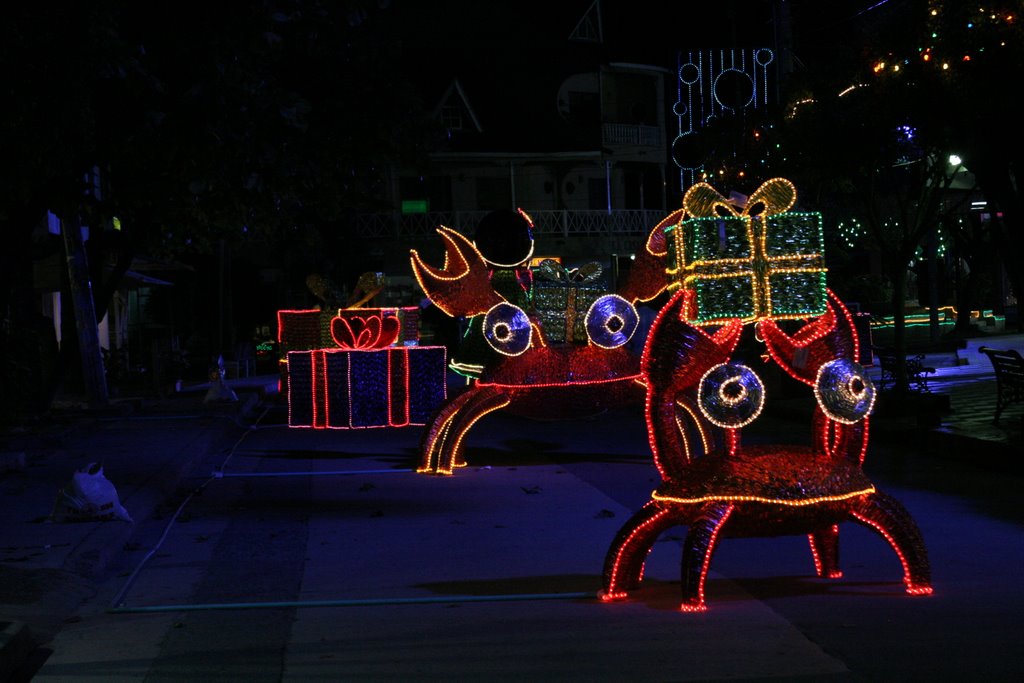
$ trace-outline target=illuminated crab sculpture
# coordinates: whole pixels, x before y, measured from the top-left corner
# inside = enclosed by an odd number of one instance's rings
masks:
[[[869,414],[874,400],[874,388],[857,363],[857,339],[850,314],[830,291],[826,313],[810,321],[790,337],[771,319],[756,324],[771,358],[796,379],[813,388],[817,400],[812,425],[812,445],[742,445],[739,429],[759,416],[764,400],[764,386],[750,367],[730,361],[744,326],[739,319],[724,323],[712,334],[686,320],[686,310],[692,310],[693,290],[679,290],[660,313],[653,326],[642,358],[642,373],[647,386],[646,417],[654,459],[663,480],[650,499],[621,529],[608,551],[604,567],[602,600],[619,601],[640,584],[645,558],[660,534],[676,524],[688,526],[682,557],[683,611],[705,610],[705,581],[716,544],[725,537],[807,534],[817,575],[828,579],[841,577],[838,561],[839,522],[854,521],[878,533],[893,547],[902,565],[906,592],[916,595],[932,593],[929,565],[921,534],[908,512],[897,500],[877,490],[861,469],[868,443]]]
[[[683,197],[684,222],[665,227],[673,239],[669,270],[682,287],[654,320],[641,361],[642,378],[647,387],[646,418],[654,460],[663,480],[648,502],[621,529],[606,555],[602,599],[609,601],[624,599],[640,582],[646,556],[661,533],[676,525],[688,526],[682,557],[682,610],[705,610],[704,584],[714,549],[722,537],[806,534],[818,576],[839,578],[838,553],[839,523],[852,520],[878,533],[893,547],[901,563],[907,592],[915,595],[932,593],[927,554],[917,525],[899,501],[877,490],[862,470],[869,434],[869,415],[875,399],[875,388],[858,363],[858,340],[850,313],[826,287],[820,214],[790,211],[797,201],[794,185],[777,177],[766,182],[738,206],[703,182],[691,187]],[[764,386],[753,369],[732,359],[748,322],[767,348],[767,356],[796,380],[811,387],[817,400],[811,424],[811,445],[743,445],[740,430],[759,416],[765,400]],[[779,323],[803,325],[792,335]]]
[[[444,225],[436,230],[445,244],[445,263],[439,270],[424,263],[415,250],[410,253],[413,272],[427,297],[448,316],[471,318],[491,355],[489,361],[474,367],[453,360],[453,369],[476,371],[474,381],[444,404],[424,430],[419,473],[452,474],[453,468],[464,465],[463,446],[464,436],[479,418],[501,408],[516,414],[547,419],[583,414],[643,398],[643,389],[639,382],[639,357],[625,346],[639,324],[634,302],[653,298],[665,288],[663,225],[653,228],[645,250],[641,250],[621,291],[600,296],[585,310],[586,343],[550,343],[540,320],[528,304],[533,272],[528,266],[533,253],[532,222],[523,211],[490,214],[501,222],[482,220],[474,242]],[[499,225],[499,231],[480,230],[490,225]]]

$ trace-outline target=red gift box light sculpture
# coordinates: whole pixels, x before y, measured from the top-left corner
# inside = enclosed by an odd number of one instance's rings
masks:
[[[471,384],[442,407],[425,429],[419,473],[452,474],[453,468],[464,465],[463,439],[475,422],[494,410],[505,409],[521,415],[550,417],[567,416],[643,398],[639,378],[639,358],[625,346],[639,323],[633,303],[657,296],[666,286],[664,234],[660,224],[651,233],[646,248],[636,257],[628,279],[618,293],[592,292],[586,286],[589,275],[565,270],[550,260],[537,269],[537,278],[549,278],[542,285],[528,266],[533,253],[533,222],[524,212],[495,211],[480,221],[474,241],[443,225],[437,231],[446,246],[443,268],[428,266],[415,251],[411,252],[412,269],[423,291],[435,305],[450,316],[465,316],[470,322],[469,341],[478,340],[482,361],[454,359],[450,367],[470,377]],[[539,300],[561,300],[561,317],[548,310],[548,321],[561,319],[562,327],[557,331],[544,324]]]
[[[283,351],[282,372],[287,397],[289,426],[319,429],[342,429],[423,425],[446,398],[446,349],[442,346],[418,346],[418,307],[370,308],[349,307],[332,310],[313,310],[278,311],[278,340]],[[363,297],[355,305],[367,302],[372,297]]]
[[[916,595],[932,593],[927,553],[920,532],[907,510],[897,500],[879,491],[861,470],[868,444],[870,412],[874,403],[875,388],[858,363],[858,340],[850,314],[840,300],[827,290],[823,313],[810,318],[793,334],[786,333],[775,319],[760,317],[754,324],[771,360],[813,391],[817,401],[811,421],[811,445],[743,445],[740,429],[758,416],[765,399],[764,385],[752,368],[731,360],[745,326],[740,317],[724,320],[717,313],[702,317],[697,291],[684,285],[656,317],[643,354],[640,371],[647,388],[645,412],[653,458],[663,481],[646,504],[620,529],[606,556],[601,597],[608,602],[625,599],[640,584],[645,560],[660,534],[677,525],[688,526],[681,560],[683,611],[705,610],[705,582],[715,547],[724,537],[807,535],[817,576],[825,578],[841,577],[838,561],[839,524],[851,520],[879,534],[894,550],[902,566],[906,592]],[[716,318],[708,330],[695,321]]]

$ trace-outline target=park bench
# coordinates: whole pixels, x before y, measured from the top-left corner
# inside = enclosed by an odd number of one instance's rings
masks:
[[[935,368],[924,365],[925,354],[917,354],[905,356],[906,372],[909,386],[921,392],[930,392],[928,385],[929,376],[936,372]],[[879,384],[879,390],[884,389],[888,383],[895,382],[896,374],[897,355],[894,350],[888,347],[874,346],[873,349],[878,361],[880,369]]]
[[[1012,349],[1008,350],[1002,350],[982,346],[979,350],[988,356],[994,369],[997,382],[997,397],[995,413],[993,423],[997,424],[1004,409],[1011,403],[1024,400],[1024,360],[1018,351]]]

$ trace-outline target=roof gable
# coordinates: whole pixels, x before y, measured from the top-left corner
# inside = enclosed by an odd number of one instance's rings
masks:
[[[474,130],[478,133],[482,133],[483,129],[477,116],[459,80],[455,78],[450,84],[434,109],[432,113],[434,117],[441,121],[445,128],[449,130]]]

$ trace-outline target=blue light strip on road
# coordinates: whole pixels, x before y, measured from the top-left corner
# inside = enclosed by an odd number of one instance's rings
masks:
[[[344,476],[374,474],[405,473],[410,473],[415,470],[410,469],[382,469],[378,470],[355,470],[333,471],[297,471],[275,472],[229,472],[213,471],[213,478],[251,477],[271,477],[294,476],[320,476],[325,475]]]
[[[105,613],[112,614],[128,614],[189,611],[298,608],[329,607],[356,607],[402,605],[513,601],[560,600],[597,599],[598,595],[596,591],[590,592],[527,594],[476,595],[465,595],[441,597],[360,599],[314,600],[223,603],[210,603],[129,607],[128,606],[109,608]]]

